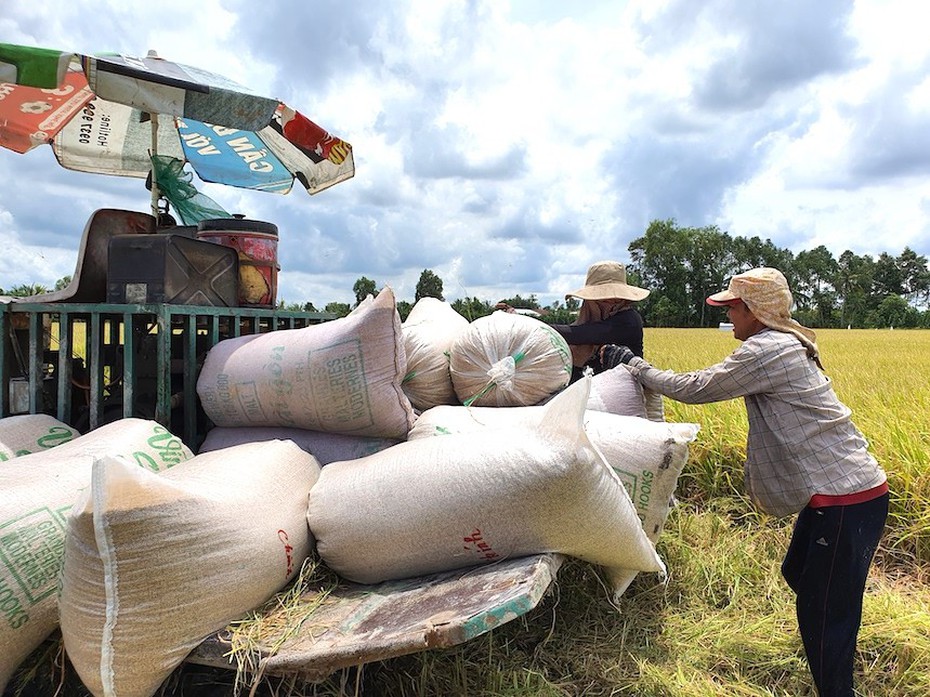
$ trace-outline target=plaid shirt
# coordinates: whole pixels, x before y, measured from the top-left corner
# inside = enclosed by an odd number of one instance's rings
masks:
[[[746,339],[727,359],[706,369],[685,373],[658,370],[639,358],[633,358],[627,367],[643,386],[681,402],[699,404],[744,397],[749,425],[745,479],[747,491],[759,507],[772,515],[783,516],[797,512],[806,506],[814,494],[841,495],[856,493],[881,485],[886,479],[885,473],[867,449],[868,443],[852,422],[850,409],[839,401],[829,379],[818,370],[801,343],[792,334],[771,330],[764,330]]]

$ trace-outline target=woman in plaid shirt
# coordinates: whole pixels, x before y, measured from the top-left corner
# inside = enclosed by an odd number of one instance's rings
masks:
[[[797,620],[810,668],[820,697],[853,697],[853,664],[867,574],[885,524],[889,497],[885,473],[868,450],[868,443],[852,422],[850,409],[838,400],[829,378],[823,375],[814,333],[789,317],[793,300],[784,275],[774,268],[757,268],[732,277],[728,289],[708,297],[708,304],[726,306],[735,337],[743,343],[722,362],[699,371],[680,373],[658,370],[624,346],[610,345],[601,350],[604,366],[625,365],[644,387],[685,403],[707,403],[743,397],[749,422],[745,469],[746,489],[757,506],[775,516],[799,515],[782,567],[782,574],[796,595]]]

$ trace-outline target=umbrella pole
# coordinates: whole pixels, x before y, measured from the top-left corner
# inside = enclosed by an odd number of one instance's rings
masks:
[[[151,172],[151,204],[152,214],[157,220],[159,216],[158,201],[160,195],[157,180],[156,170],[154,162],[154,158],[157,153],[157,144],[158,118],[156,114],[150,114],[152,135],[152,145],[150,155],[152,159]]]

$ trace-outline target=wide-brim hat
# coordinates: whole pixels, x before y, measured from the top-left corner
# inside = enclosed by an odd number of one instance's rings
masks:
[[[643,300],[649,295],[650,291],[627,283],[626,267],[622,264],[614,261],[602,261],[591,265],[588,270],[584,287],[566,294],[566,298],[575,297],[584,300],[600,300],[617,299],[635,301]]]

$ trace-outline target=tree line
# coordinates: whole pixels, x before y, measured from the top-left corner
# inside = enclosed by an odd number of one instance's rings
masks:
[[[722,317],[720,310],[705,305],[706,296],[725,287],[731,275],[759,266],[777,267],[787,277],[796,305],[793,315],[800,323],[817,328],[851,327],[862,328],[930,328],[930,272],[926,258],[907,247],[897,256],[884,252],[875,257],[845,251],[836,258],[824,245],[797,253],[756,237],[732,236],[715,226],[683,227],[672,219],[651,221],[644,235],[629,243],[628,282],[651,290],[650,296],[636,305],[648,327],[715,327]],[[571,323],[580,305],[574,298],[542,306],[535,295],[517,296],[491,301],[469,296],[449,301],[453,308],[470,321],[492,313],[497,302],[505,302],[515,308],[535,311],[542,320],[551,323]],[[312,302],[294,303],[279,302],[279,308],[292,311],[325,312],[335,317],[343,317],[368,296],[377,294],[378,286],[375,280],[362,276],[352,285],[356,303],[331,302],[318,309]],[[444,300],[442,279],[430,269],[422,270],[413,301],[397,300],[400,317],[405,320],[415,303],[426,296]],[[41,285],[21,285],[5,291],[0,287],[0,295],[26,296],[47,292]],[[69,276],[56,282],[56,289],[68,286]]]

